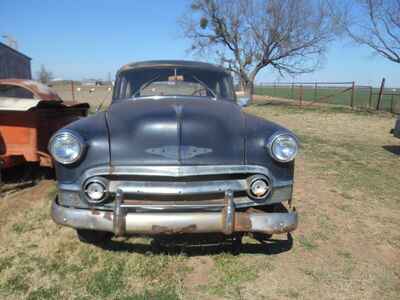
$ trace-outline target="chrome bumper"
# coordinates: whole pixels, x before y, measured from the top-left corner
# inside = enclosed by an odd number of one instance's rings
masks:
[[[114,211],[105,211],[90,209],[82,209],[70,208],[59,205],[56,198],[52,205],[52,217],[55,222],[62,225],[80,229],[87,229],[112,232],[117,236],[123,236],[133,234],[169,234],[192,233],[223,233],[228,235],[237,232],[258,232],[268,234],[272,234],[289,232],[296,229],[298,221],[298,217],[295,211],[284,213],[268,213],[257,210],[242,212],[235,211],[235,207],[233,199],[233,194],[230,190],[225,193],[225,204],[223,210],[219,212],[142,212],[128,212],[128,206],[123,204],[123,192],[119,190],[116,197]]]

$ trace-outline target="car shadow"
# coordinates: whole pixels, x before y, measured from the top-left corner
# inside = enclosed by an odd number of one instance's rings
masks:
[[[382,148],[389,152],[398,156],[400,156],[400,145],[385,145],[383,146],[382,147]]]
[[[107,251],[146,254],[157,254],[180,255],[184,254],[188,256],[198,256],[215,255],[223,253],[231,253],[235,255],[240,254],[251,254],[274,255],[286,252],[292,249],[293,245],[293,238],[289,232],[286,239],[262,238],[258,234],[257,243],[244,243],[238,248],[234,246],[235,244],[228,240],[221,239],[218,243],[212,237],[208,242],[206,238],[202,238],[201,243],[191,243],[193,236],[188,238],[184,236],[174,237],[168,237],[168,241],[165,241],[164,237],[155,237],[150,244],[140,243],[131,243],[127,240],[123,240],[113,239],[105,243],[98,246]],[[185,240],[188,239],[184,246],[181,240]]]

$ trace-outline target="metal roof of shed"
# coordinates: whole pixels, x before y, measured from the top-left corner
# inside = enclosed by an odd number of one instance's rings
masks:
[[[33,59],[28,56],[9,46],[1,42],[0,43],[0,47],[2,47],[6,48],[6,49],[11,51],[16,54],[25,58],[29,60],[31,60]]]

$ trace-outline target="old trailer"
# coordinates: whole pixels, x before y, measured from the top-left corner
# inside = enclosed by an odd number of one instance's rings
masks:
[[[46,167],[52,167],[52,160],[48,153],[47,147],[49,140],[53,133],[67,124],[86,116],[89,108],[88,103],[76,103],[64,101],[53,91],[46,86],[35,81],[18,79],[0,79],[0,169],[5,169],[22,164],[31,164]]]

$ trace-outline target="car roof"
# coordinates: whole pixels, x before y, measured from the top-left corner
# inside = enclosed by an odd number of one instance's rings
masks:
[[[119,69],[118,74],[127,71],[135,69],[146,68],[153,68],[174,67],[202,69],[217,72],[223,72],[227,73],[226,69],[220,66],[208,63],[196,61],[180,60],[152,60],[150,61],[134,62],[125,65]]]

